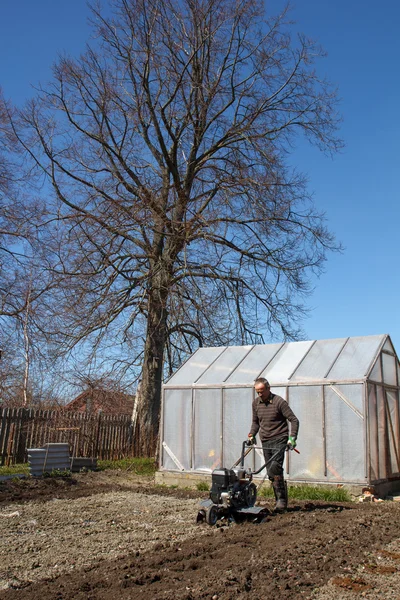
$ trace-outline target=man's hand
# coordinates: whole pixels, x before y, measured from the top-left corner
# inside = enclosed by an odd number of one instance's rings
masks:
[[[288,439],[287,445],[287,449],[290,450],[294,450],[297,444],[296,445],[296,440],[294,437],[290,436]]]
[[[254,435],[250,434],[248,434],[248,439],[247,437],[246,445],[249,446],[254,445],[256,443],[256,439]]]

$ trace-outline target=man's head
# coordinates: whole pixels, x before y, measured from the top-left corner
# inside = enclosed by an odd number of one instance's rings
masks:
[[[269,397],[270,391],[270,386],[268,380],[262,377],[256,379],[254,385],[255,390],[257,394],[260,399],[265,400]]]

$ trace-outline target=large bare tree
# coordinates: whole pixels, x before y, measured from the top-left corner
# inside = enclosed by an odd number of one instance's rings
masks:
[[[137,423],[144,453],[153,454],[158,434],[162,376],[166,360],[173,369],[183,354],[204,343],[258,342],[272,335],[287,339],[296,337],[303,296],[310,290],[310,274],[320,272],[327,251],[336,244],[310,199],[304,178],[289,167],[287,157],[299,133],[328,153],[336,151],[341,144],[336,135],[338,120],[335,90],[315,73],[315,60],[322,55],[320,48],[305,36],[292,36],[286,10],[274,18],[266,16],[263,0],[114,0],[106,17],[98,7],[92,8],[96,40],[77,61],[63,56],[54,67],[54,79],[25,107],[16,126],[20,139],[51,185],[64,237],[53,248],[53,269],[60,281],[56,305],[65,307],[52,322],[69,345],[88,339],[96,349],[110,332],[142,367]]]

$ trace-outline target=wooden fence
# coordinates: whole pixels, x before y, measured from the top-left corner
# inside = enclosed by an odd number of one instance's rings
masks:
[[[39,448],[48,443],[55,443],[60,442],[69,443],[71,455],[79,457],[90,457],[113,460],[125,457],[139,455],[135,447],[130,416],[82,413],[73,413],[68,411],[54,410],[44,410],[17,408],[0,408],[0,465],[7,465],[27,461],[27,448]]]

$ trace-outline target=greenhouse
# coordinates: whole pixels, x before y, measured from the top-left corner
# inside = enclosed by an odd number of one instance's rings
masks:
[[[265,376],[269,381],[272,391],[285,398],[301,422],[297,445],[300,454],[287,452],[285,464],[286,479],[291,482],[376,485],[400,480],[399,361],[389,336],[385,334],[360,337],[241,346],[199,348],[163,386],[160,461],[160,472],[207,474],[217,467],[231,467],[240,455],[242,442],[246,439],[250,426],[254,379]],[[253,452],[248,466],[256,470],[263,464],[262,451]]]

